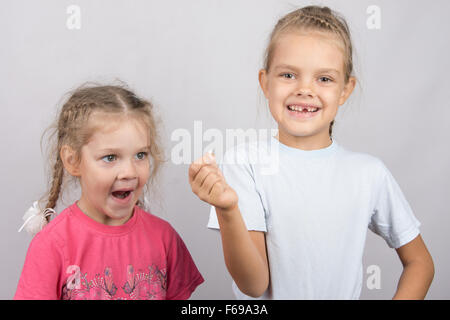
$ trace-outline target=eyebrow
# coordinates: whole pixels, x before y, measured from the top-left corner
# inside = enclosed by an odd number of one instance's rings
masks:
[[[300,70],[296,67],[291,65],[286,64],[282,64],[274,67],[274,69],[290,69],[298,72]],[[318,70],[317,71],[317,72],[322,73],[334,73],[339,74],[341,73],[337,70],[333,68],[323,68]]]
[[[334,73],[339,74],[341,73],[337,70],[332,68],[323,68],[325,69],[320,69],[318,70],[320,74],[321,73]]]
[[[100,149],[99,152],[102,153],[120,153],[121,149],[113,148],[106,148],[104,149]],[[150,146],[143,146],[143,147],[136,149],[139,150],[143,150],[148,151],[150,150]]]

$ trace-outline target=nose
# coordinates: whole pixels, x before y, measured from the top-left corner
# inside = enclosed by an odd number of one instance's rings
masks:
[[[137,178],[137,172],[136,167],[134,162],[130,159],[131,160],[123,161],[122,163],[119,170],[118,179],[122,179],[129,180]]]
[[[309,97],[313,97],[314,95],[314,91],[313,91],[311,82],[305,79],[305,80],[299,82],[296,88],[295,95],[300,96]]]

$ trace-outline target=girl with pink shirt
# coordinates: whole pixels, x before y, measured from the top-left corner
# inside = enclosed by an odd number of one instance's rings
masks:
[[[118,86],[85,86],[76,90],[64,104],[54,128],[55,143],[53,169],[49,192],[46,196],[43,208],[36,202],[26,215],[24,227],[32,233],[37,232],[30,244],[14,299],[188,299],[197,286],[204,281],[183,241],[169,223],[143,210],[143,189],[155,176],[163,160],[151,103],[138,97],[128,89]],[[65,209],[47,224],[60,196],[67,174],[78,179],[81,189],[81,198]]]

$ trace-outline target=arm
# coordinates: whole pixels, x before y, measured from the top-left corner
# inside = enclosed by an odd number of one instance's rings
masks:
[[[269,272],[265,244],[264,233],[248,231],[246,227],[238,207],[238,197],[234,190],[226,183],[225,179],[211,156],[207,155],[191,164],[189,171],[189,180],[193,192],[202,200],[214,206],[215,206],[220,228],[225,262],[228,270],[239,288],[244,294],[254,297],[261,296],[267,288],[269,283]]]
[[[29,246],[24,264],[14,298],[14,300],[57,300],[61,299],[61,289],[58,285],[63,264],[60,253],[54,241],[48,237],[48,233],[40,232],[32,240]]]
[[[415,239],[400,248],[396,249],[398,255],[403,265],[403,271],[399,281],[396,294],[393,298],[394,300],[415,299],[424,299],[434,277],[434,265],[431,257],[420,235],[418,235]]]
[[[225,263],[230,274],[241,291],[247,295],[254,297],[260,297],[266,290],[269,283],[269,272],[264,233],[256,231],[247,231],[246,227],[238,207],[237,206],[233,209],[229,210],[223,210],[216,207],[216,211],[220,227]]]

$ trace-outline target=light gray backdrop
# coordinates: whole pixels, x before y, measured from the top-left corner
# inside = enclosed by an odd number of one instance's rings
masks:
[[[86,81],[112,82],[117,78],[126,82],[139,94],[154,101],[163,123],[164,142],[169,160],[164,167],[159,185],[159,194],[153,212],[171,223],[183,238],[206,281],[193,295],[193,299],[233,299],[231,280],[224,266],[219,234],[206,228],[209,206],[201,202],[191,193],[187,178],[188,165],[176,165],[170,161],[170,152],[176,142],[169,140],[175,129],[185,128],[194,136],[194,121],[201,120],[203,128],[232,129],[263,128],[273,126],[264,98],[258,86],[257,77],[269,32],[280,17],[293,9],[309,4],[325,4],[341,12],[349,22],[356,51],[356,74],[361,84],[337,117],[335,139],[350,149],[370,153],[382,159],[396,178],[421,224],[422,235],[434,259],[436,270],[435,278],[428,295],[430,299],[450,299],[450,262],[448,250],[450,217],[447,202],[450,194],[449,106],[449,56],[450,2],[446,0],[421,1],[401,0],[279,1],[271,0],[221,1],[215,0],[131,1],[43,0],[39,1],[3,0],[0,12],[0,99],[2,123],[0,127],[2,220],[0,227],[0,299],[10,299],[14,294],[31,236],[18,232],[25,211],[46,189],[45,160],[40,151],[40,135],[53,119],[63,94]],[[364,269],[373,264],[381,269],[381,288],[369,290],[365,283],[371,274],[365,273],[361,299],[390,299],[394,293],[402,268],[395,252],[379,237],[369,232],[364,259]],[[71,15],[66,9],[72,4],[81,9],[81,29],[70,29]],[[380,29],[370,29],[371,12],[366,9],[375,4],[380,10]]]

